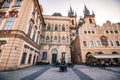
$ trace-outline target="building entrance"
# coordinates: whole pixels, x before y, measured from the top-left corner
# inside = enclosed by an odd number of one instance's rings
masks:
[[[57,51],[58,50],[54,49],[52,51],[52,63],[55,64],[57,60]]]

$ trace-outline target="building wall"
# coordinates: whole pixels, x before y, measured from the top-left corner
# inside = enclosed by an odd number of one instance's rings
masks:
[[[52,50],[55,49],[57,50],[57,57],[56,61],[58,60],[59,62],[62,57],[62,52],[63,52],[67,53],[65,55],[66,62],[70,61],[71,60],[70,57],[71,59],[70,50],[70,38],[69,23],[69,19],[68,17],[60,16],[54,16],[44,15],[45,22],[46,24],[46,28],[44,28],[43,37],[43,45],[41,50],[42,54],[43,52],[47,52],[47,58],[46,60],[42,60],[42,61],[46,61],[52,63]],[[58,27],[58,29],[59,30],[55,31],[55,25],[59,26]],[[66,31],[62,31],[62,27],[64,24],[65,30]],[[57,39],[57,42],[55,43],[54,39],[56,35]],[[48,36],[49,37],[49,41],[47,44],[46,40]],[[62,44],[62,39],[64,36],[65,40]],[[47,30],[47,27],[50,26],[50,30]]]
[[[82,59],[81,55],[81,51],[80,42],[80,38],[77,36],[73,42],[71,44],[71,57],[72,55],[71,59],[72,63],[77,64],[83,63],[82,62],[82,61],[81,57]]]
[[[85,20],[85,23],[80,26],[79,27],[78,32],[79,30],[79,34],[78,36],[80,40],[77,40],[81,42],[80,43],[79,45],[81,49],[81,53],[78,54],[81,55],[82,63],[85,63],[86,62],[86,58],[87,54],[91,53],[92,54],[99,54],[100,52],[104,54],[111,54],[115,52],[118,52],[116,53],[120,54],[120,37],[119,38],[120,34],[120,25],[117,23],[112,23],[109,21],[108,21],[101,26],[97,25],[94,24],[94,22],[92,23],[89,22],[89,17],[88,20]],[[99,47],[98,45],[97,47],[97,41],[101,42],[100,43]],[[110,45],[110,41],[114,42],[113,43],[113,46]],[[86,41],[86,46],[84,46],[83,41]],[[90,41],[93,41],[93,45],[92,47]],[[117,46],[116,41],[118,41],[119,43]],[[74,45],[77,45],[77,43],[74,43]],[[75,49],[77,49],[76,47]]]
[[[2,13],[2,15],[0,15],[0,18],[2,18],[2,20],[0,24],[0,70],[7,70],[16,69],[18,68],[30,66],[35,64],[37,59],[38,60],[39,60],[41,55],[39,49],[40,51],[40,46],[42,31],[43,26],[44,28],[44,23],[41,10],[40,6],[37,0],[22,0],[20,5],[16,6],[15,7],[16,0],[12,0],[10,3],[10,6],[8,7],[2,7],[0,10]],[[6,29],[5,30],[5,26],[7,22],[10,17],[13,17],[14,19],[11,23],[13,24],[9,26],[11,27]],[[30,63],[28,63],[29,57],[30,59],[30,54],[32,55],[30,61]],[[31,24],[31,31],[29,34],[30,28],[29,30]],[[34,36],[34,34],[35,30],[36,32]],[[26,54],[23,56],[24,52]],[[22,59],[24,59],[23,61],[22,63]],[[4,4],[2,5],[4,6]],[[10,24],[9,22],[8,24]]]

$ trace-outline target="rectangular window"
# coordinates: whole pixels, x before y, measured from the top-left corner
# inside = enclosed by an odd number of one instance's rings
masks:
[[[90,46],[93,47],[94,45],[93,41],[90,41]]]
[[[96,41],[96,46],[101,46],[100,41]]]
[[[11,27],[13,23],[14,19],[14,17],[9,17],[7,20],[6,24],[5,22],[4,30],[10,30]]]
[[[116,45],[119,46],[120,46],[120,42],[118,41],[116,41]]]
[[[35,39],[36,31],[35,29],[33,35],[32,39],[34,42]]]
[[[29,63],[30,65],[31,62],[32,54],[29,54],[28,64]]]
[[[2,22],[3,18],[0,18],[0,25]]]
[[[28,31],[28,35],[30,38],[32,30],[32,25],[30,23]]]
[[[0,57],[1,59],[2,52],[1,48],[0,51]]]
[[[4,5],[3,3],[3,8],[8,8],[10,5],[10,1],[5,1]]]
[[[14,6],[21,6],[21,0],[16,0],[16,1]]]
[[[83,45],[86,46],[87,46],[87,41],[83,41]]]
[[[47,60],[47,52],[43,52],[42,55],[42,60]]]
[[[39,44],[38,41],[39,43],[39,33],[37,36],[36,43]]]
[[[26,56],[28,54],[24,53],[23,52],[21,60],[21,64],[25,64]]]
[[[113,46],[113,42],[111,41],[109,41],[109,46]]]

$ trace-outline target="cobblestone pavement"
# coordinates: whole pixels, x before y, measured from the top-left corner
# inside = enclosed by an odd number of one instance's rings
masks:
[[[29,75],[36,72],[37,71],[41,70],[45,67],[32,66],[34,67],[30,67],[17,70],[13,71],[4,72],[0,72],[0,80],[19,80],[27,76],[28,75]]]
[[[59,68],[58,67],[46,66],[35,66],[27,68],[17,70],[13,71],[4,72],[0,72],[0,80],[120,80],[120,67],[106,67],[105,69],[98,67],[91,67],[83,65],[75,65],[74,68],[68,68],[67,72],[59,72]]]
[[[81,65],[82,66],[76,65],[75,68],[76,68],[80,71],[91,77],[92,79],[97,80],[120,80],[120,67],[105,67],[105,69],[100,67],[92,67]]]
[[[34,80],[80,80],[78,76],[71,70],[73,69],[68,68],[68,71],[66,72],[59,72],[59,69],[57,68],[52,68],[46,72]]]

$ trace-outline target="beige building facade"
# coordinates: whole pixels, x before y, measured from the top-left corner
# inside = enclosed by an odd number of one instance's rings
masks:
[[[108,54],[109,55],[116,54],[119,56],[120,56],[120,23],[112,23],[109,21],[108,21],[101,26],[97,25],[96,24],[95,19],[95,15],[94,13],[90,14],[89,11],[85,5],[84,14],[84,18],[82,18],[79,20],[78,29],[78,35],[75,40],[71,43],[72,62],[77,63],[86,63],[89,55],[92,55],[97,54],[99,56],[98,54],[106,54],[102,56],[104,57],[102,58],[106,58],[104,56]],[[109,61],[118,62],[120,62],[120,59],[116,59],[112,60],[112,56],[110,60],[109,58]]]
[[[41,50],[42,56],[41,60],[44,62],[47,62],[55,64],[57,60],[58,61],[61,62],[59,61],[63,58],[65,58],[65,60],[66,62],[71,61],[70,46],[70,32],[69,28],[70,24],[69,17],[63,16],[59,13],[55,13],[52,15],[44,15],[44,19],[46,24],[46,28],[45,26],[43,33],[42,48]]]
[[[42,8],[39,4],[37,0],[5,0],[5,1],[1,7],[0,12],[0,71],[16,69],[33,65],[35,64],[37,60],[39,60],[41,55],[40,53],[41,39],[42,33],[42,29],[44,26],[44,22],[42,14]]]

